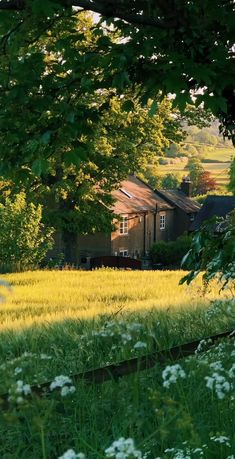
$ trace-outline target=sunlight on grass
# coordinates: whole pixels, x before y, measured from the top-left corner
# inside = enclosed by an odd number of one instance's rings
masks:
[[[114,314],[120,309],[127,313],[166,310],[170,311],[185,308],[193,309],[204,305],[208,305],[210,300],[218,296],[218,292],[215,288],[206,298],[200,296],[200,281],[189,287],[178,285],[183,272],[178,271],[150,271],[136,272],[101,270],[92,272],[66,271],[62,272],[54,271],[41,271],[12,274],[3,277],[11,283],[14,292],[7,294],[6,302],[0,305],[0,330],[15,329],[21,330],[34,324],[57,322],[67,319],[78,319],[82,320],[89,319],[105,314]]]

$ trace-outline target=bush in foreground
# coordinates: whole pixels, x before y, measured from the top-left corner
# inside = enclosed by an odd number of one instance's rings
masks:
[[[46,229],[42,223],[42,206],[27,202],[25,193],[21,192],[12,199],[8,196],[4,204],[0,204],[0,269],[3,271],[18,271],[26,269],[31,269],[37,267],[53,244],[52,234],[54,229],[50,228]]]

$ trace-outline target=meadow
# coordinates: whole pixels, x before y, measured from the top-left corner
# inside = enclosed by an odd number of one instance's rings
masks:
[[[178,285],[183,273],[179,271],[118,271],[106,269],[92,272],[72,271],[42,271],[13,274],[1,276],[12,284],[12,292],[4,292],[5,300],[0,307],[0,393],[9,393],[10,411],[0,410],[0,458],[84,459],[111,458],[121,459],[146,458],[177,459],[204,458],[233,459],[235,450],[235,393],[234,389],[235,369],[235,347],[233,338],[222,340],[218,345],[211,347],[203,339],[196,354],[176,362],[169,362],[163,367],[157,364],[152,370],[144,371],[99,385],[80,383],[73,384],[72,374],[134,357],[234,328],[234,301],[229,290],[220,295],[215,284],[208,293],[203,292],[200,278],[193,286]],[[30,385],[52,380],[50,393],[41,398],[30,394]]]
[[[203,162],[202,165],[205,171],[210,171],[212,178],[214,178],[217,184],[217,187],[222,190],[226,190],[226,186],[229,182],[229,176],[230,162]],[[180,163],[172,164],[160,165],[159,170],[160,174],[164,176],[169,173],[174,173],[178,174],[181,178],[189,173],[185,168],[185,162],[178,162]]]

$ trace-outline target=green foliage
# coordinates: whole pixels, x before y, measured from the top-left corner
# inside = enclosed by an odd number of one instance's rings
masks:
[[[178,157],[183,155],[183,151],[182,146],[179,145],[175,143],[172,143],[168,149],[167,149],[165,153],[167,157],[174,157],[172,158]]]
[[[231,287],[231,289],[235,289],[235,211],[232,211],[225,219],[216,217],[214,217],[203,224],[200,230],[193,236],[191,248],[182,261],[182,265],[185,269],[189,269],[192,271],[181,280],[181,283],[186,282],[189,284],[201,271],[204,271],[203,278],[205,286],[206,288],[212,279],[216,279],[221,282],[222,288]]]
[[[150,254],[151,260],[153,265],[157,265],[159,264],[163,266],[180,266],[181,261],[189,249],[191,242],[191,236],[184,235],[179,237],[174,241],[169,242],[161,241],[154,243],[150,250]]]
[[[235,196],[235,158],[234,158],[231,164],[229,174],[229,181],[228,190],[232,192]]]
[[[162,178],[161,183],[161,188],[166,189],[175,189],[179,188],[181,181],[180,175],[178,174],[172,173],[168,173]]]
[[[36,206],[32,203],[27,203],[25,194],[22,192],[11,199],[10,197],[6,198],[5,204],[0,204],[0,269],[5,270],[22,270],[36,268],[48,251],[53,246],[52,239],[53,230],[50,228],[45,228],[42,222],[42,208],[40,205]]]

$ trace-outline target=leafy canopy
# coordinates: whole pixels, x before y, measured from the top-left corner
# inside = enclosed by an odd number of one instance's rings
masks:
[[[72,70],[70,88],[72,93],[74,88],[71,80],[77,79],[79,71],[83,73],[83,88],[92,88],[99,80],[107,89],[112,87],[120,91],[134,83],[138,85],[143,101],[153,97],[159,91],[164,95],[170,93],[175,94],[174,103],[183,110],[194,99],[197,106],[203,103],[205,108],[209,108],[221,120],[221,132],[234,140],[235,103],[234,84],[235,75],[234,56],[235,15],[233,0],[193,0],[189,1],[179,0],[119,0],[43,0],[0,0],[1,17],[2,54],[8,55],[10,47],[13,52],[20,44],[22,51],[26,43],[33,46],[41,40],[43,34],[50,33],[52,50],[62,56],[61,64],[65,58],[69,70]],[[102,16],[95,28],[97,40],[84,61],[78,53],[72,58],[75,43],[81,39],[81,35],[71,23],[71,18],[77,15],[72,6],[98,13]],[[41,79],[45,69],[42,53],[36,53],[32,59],[31,49],[30,54],[27,58],[31,73],[28,85],[34,88],[34,82]],[[5,64],[11,75],[17,76],[20,72],[20,61],[9,66],[6,58]],[[59,79],[53,84],[52,93],[57,96]],[[92,66],[95,60],[98,64],[96,73],[92,72]],[[50,75],[46,75],[47,85],[51,86]],[[67,36],[68,25],[70,25],[72,36]],[[43,138],[46,142],[49,136],[45,130]],[[157,108],[154,101],[152,111]],[[20,97],[24,98],[24,88]]]

